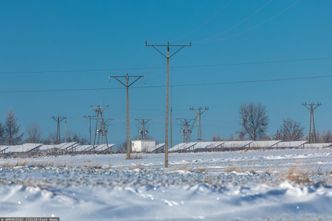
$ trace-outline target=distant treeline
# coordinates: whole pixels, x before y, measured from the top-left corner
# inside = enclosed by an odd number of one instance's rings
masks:
[[[233,135],[227,138],[224,138],[217,135],[212,137],[212,141],[223,140],[273,140],[271,139],[287,141],[308,140],[308,135],[304,135],[304,128],[301,123],[289,118],[284,119],[276,132],[272,134],[268,134],[267,131],[269,123],[269,117],[265,106],[261,104],[251,103],[240,105],[239,115],[240,121],[240,130]],[[50,135],[46,138],[41,136],[41,131],[38,125],[33,124],[28,127],[24,133],[22,133],[14,112],[10,111],[7,115],[4,123],[0,122],[0,144],[5,145],[14,145],[24,143],[38,143],[51,144],[56,142],[55,135]],[[74,133],[67,133],[61,140],[61,142],[76,142],[82,144],[88,144],[89,142],[86,138]],[[322,133],[316,132],[315,137],[315,142],[332,142],[332,132],[328,130]],[[125,149],[126,143],[124,142],[119,149]],[[150,137],[148,138],[152,139],[154,138]]]

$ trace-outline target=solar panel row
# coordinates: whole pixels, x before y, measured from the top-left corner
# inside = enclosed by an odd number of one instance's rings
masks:
[[[75,142],[71,142],[69,143],[63,143],[59,144],[47,145],[36,143],[27,143],[19,145],[4,145],[0,146],[0,153],[5,154],[23,153],[38,152],[98,152],[104,152],[111,151],[112,147],[116,146],[113,144],[105,145],[107,144],[98,145],[94,147],[92,146],[94,145],[81,145]]]
[[[169,149],[170,152],[179,152],[202,151],[211,151],[215,150],[219,151],[226,150],[231,150],[252,149],[269,149],[276,148],[274,149],[289,148],[322,148],[331,147],[332,143],[308,143],[308,141],[282,141],[278,140],[260,141],[253,141],[249,140],[247,141],[226,141],[204,142],[196,142],[180,143],[176,145]]]

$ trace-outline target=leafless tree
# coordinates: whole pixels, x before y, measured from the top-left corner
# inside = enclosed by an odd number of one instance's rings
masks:
[[[27,130],[27,137],[26,141],[32,143],[37,143],[41,142],[41,136],[40,127],[39,129],[38,125],[34,124],[30,126]]]
[[[10,111],[7,116],[4,128],[4,132],[6,143],[10,145],[15,145],[22,141],[23,134],[20,134],[20,128],[17,122],[15,115],[12,111]]]
[[[2,123],[0,121],[0,144],[4,144],[5,139],[4,135],[5,137],[4,131],[4,127]]]
[[[279,129],[277,131],[275,137],[275,139],[286,141],[294,141],[302,139],[304,136],[304,129],[299,122],[297,122],[291,119],[285,119]]]
[[[332,142],[332,132],[329,130],[320,134],[317,133],[317,139],[319,142],[328,143]]]
[[[265,135],[267,128],[269,119],[268,118],[266,109],[263,105],[259,104],[249,103],[250,104],[245,104],[241,105],[240,109],[240,113],[242,130],[240,133],[244,135],[248,135],[250,139],[255,140],[259,139]]]
[[[222,141],[223,140],[220,136],[216,135],[212,137],[212,141]]]
[[[76,142],[83,145],[86,144],[90,143],[89,142],[86,138],[84,138],[77,134],[73,133],[68,133],[66,138],[65,141],[66,142]]]

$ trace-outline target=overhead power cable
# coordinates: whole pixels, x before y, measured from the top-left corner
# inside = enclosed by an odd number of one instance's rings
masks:
[[[301,80],[308,80],[323,79],[332,78],[332,74],[327,74],[325,75],[313,75],[293,77],[276,78],[266,79],[247,80],[233,81],[210,82],[202,83],[203,82],[197,83],[182,83],[170,85],[170,87],[181,87],[202,86],[225,85],[253,84],[257,83],[282,82]],[[97,88],[69,88],[37,89],[31,89],[9,90],[0,90],[0,94],[14,94],[37,93],[48,93],[69,92],[82,92],[86,91],[86,92],[114,90],[119,90],[124,88],[116,87],[103,87]],[[139,89],[160,88],[164,88],[166,85],[146,85],[142,86],[136,86],[132,88]]]
[[[223,63],[201,64],[192,64],[172,66],[172,69],[196,68],[208,67],[229,66],[252,65],[276,64],[287,63],[309,62],[324,61],[332,60],[332,56],[327,56],[325,57],[317,57],[305,58],[283,59],[264,60],[258,61],[249,61],[235,62]],[[115,68],[98,68],[78,69],[56,70],[51,70],[29,71],[18,71],[20,70],[12,71],[0,71],[0,75],[11,74],[9,75],[18,74],[46,74],[69,73],[85,73],[92,72],[90,73],[103,72],[115,71],[126,70],[152,70],[165,69],[161,66],[143,66],[141,67],[127,67],[119,68],[121,67]]]

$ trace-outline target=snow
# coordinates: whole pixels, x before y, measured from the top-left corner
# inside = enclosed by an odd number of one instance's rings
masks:
[[[55,148],[62,150],[73,150],[74,146],[75,147],[79,145],[75,142],[71,142],[69,143],[62,143],[58,145],[55,146]]]
[[[307,141],[283,141],[281,142],[280,142],[274,145],[273,147],[280,148],[296,148],[303,147],[305,143],[306,145]]]
[[[165,143],[159,143],[161,144],[157,144],[153,150],[150,151],[152,152],[163,152],[164,151]]]
[[[193,148],[196,144],[198,142],[191,142],[187,143],[180,143],[176,145],[169,149],[170,152],[185,151],[193,150]]]
[[[222,146],[222,148],[240,148],[248,146],[252,141],[225,141]]]
[[[326,148],[318,149],[312,148],[304,149],[255,150],[220,152],[169,153],[170,168],[163,169],[163,154],[141,154],[136,158],[133,153],[133,160],[125,160],[125,154],[118,154],[106,155],[97,154],[68,156],[70,155],[27,158],[0,158],[0,216],[58,216],[63,220],[130,220],[288,220],[332,220],[332,212],[330,208],[332,201],[332,148]],[[308,177],[299,181],[296,174],[301,178]]]
[[[75,146],[75,151],[78,152],[87,151],[91,149],[92,149],[92,145],[80,145],[76,147]]]
[[[8,148],[4,151],[7,153],[22,153],[31,151],[36,149],[42,146],[42,144],[34,143],[27,143],[20,145],[16,145],[8,146]]]
[[[249,144],[249,148],[269,148],[279,143],[281,141],[279,140],[272,140],[270,141],[254,141],[250,143]]]
[[[44,151],[46,151],[51,150],[55,148],[55,145],[47,145],[43,144],[43,145],[39,147],[39,150]]]
[[[224,143],[224,141],[215,141],[217,142],[212,142],[212,144],[207,148],[210,149],[217,149],[221,147]]]
[[[194,151],[195,150],[198,150],[207,149],[215,142],[199,142],[197,143],[193,146]]]
[[[105,144],[101,144],[103,145],[98,145],[95,150],[95,151],[100,152],[109,150],[114,146],[116,145],[112,144],[107,144],[109,145]]]
[[[306,143],[305,145],[304,143],[304,148],[322,148],[331,147],[332,145],[332,143]]]
[[[0,145],[0,154],[1,152],[5,152],[5,151],[8,147],[9,146],[4,146]]]

